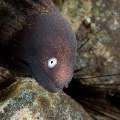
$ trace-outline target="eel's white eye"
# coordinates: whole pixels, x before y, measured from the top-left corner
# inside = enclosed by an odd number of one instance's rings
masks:
[[[57,64],[57,59],[55,58],[50,58],[48,61],[48,67],[50,68],[54,68]]]

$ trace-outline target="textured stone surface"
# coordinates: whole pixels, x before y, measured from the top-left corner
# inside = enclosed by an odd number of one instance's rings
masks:
[[[70,22],[77,34],[78,46],[78,52],[77,63],[76,68],[80,68],[82,69],[79,74],[80,75],[79,77],[102,76],[106,75],[119,74],[120,68],[120,53],[119,55],[120,49],[120,33],[120,5],[120,1],[116,0],[108,0],[110,1],[102,0],[93,0],[95,1],[89,0],[77,0],[75,1],[69,0],[64,3],[62,11],[63,14]],[[120,77],[120,76],[112,75],[114,76],[109,76],[105,77],[88,79],[81,79],[81,83],[82,82],[86,84],[99,84],[104,83],[108,84],[119,83]]]
[[[51,93],[48,92],[41,87],[36,83],[30,79],[29,78],[23,79],[25,78],[19,78],[19,80],[6,89],[2,91],[0,91],[0,120],[89,120],[91,119],[81,106],[79,105],[69,97],[64,94],[65,93],[60,92],[55,94]]]
[[[62,6],[62,7],[61,11],[64,17],[70,22],[73,29],[73,30],[77,31],[79,28],[81,24],[81,23],[86,16],[90,16],[89,17],[91,16],[91,11],[92,7],[91,3],[92,4],[91,0],[66,0]]]

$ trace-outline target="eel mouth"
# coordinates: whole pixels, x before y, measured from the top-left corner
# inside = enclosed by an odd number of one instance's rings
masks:
[[[69,84],[71,80],[72,79],[67,80],[65,80],[67,81],[61,84],[53,81],[53,83],[57,89],[62,90],[64,88],[68,88]]]
[[[65,88],[68,87],[69,82],[63,83],[65,84],[60,84],[56,82],[51,79],[48,79],[48,83],[46,84],[41,84],[40,82],[40,86],[41,85],[47,90],[50,92],[56,93],[54,92],[62,91],[65,86]]]

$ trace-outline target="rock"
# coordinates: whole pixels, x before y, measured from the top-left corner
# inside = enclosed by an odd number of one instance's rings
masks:
[[[44,119],[49,120],[92,120],[82,107],[69,97],[62,92],[56,93],[55,94],[51,93],[48,92],[38,85],[35,81],[30,79],[31,78],[18,78],[18,81],[13,84],[6,89],[5,89],[2,91],[0,91],[0,120],[46,120]]]
[[[86,16],[90,16],[89,17],[93,14],[91,14],[92,7],[91,3],[92,4],[91,0],[66,0],[62,6],[61,8],[61,12],[64,17],[70,22],[73,29],[73,30],[77,32],[77,31],[79,28],[81,24],[81,23]]]
[[[119,8],[120,2],[115,0],[113,0],[109,1],[111,2],[98,0],[99,1],[93,1],[91,4],[92,8],[91,13],[91,18],[87,17],[86,21],[87,20],[89,20],[90,24],[91,24],[89,29],[92,29],[92,31],[88,31],[88,28],[82,24],[77,32],[78,44],[78,50],[77,65],[77,69],[82,68],[84,68],[79,72],[79,77],[83,78],[89,78],[91,79],[81,79],[80,81],[85,84],[89,84],[95,86],[100,84],[104,86],[103,84],[107,84],[109,87],[109,85],[118,84],[120,79],[120,54],[119,55],[120,49],[120,43],[119,38],[120,40],[120,33],[119,35],[120,29],[120,15],[119,17],[120,10]],[[99,77],[99,76],[103,76],[104,77]],[[95,78],[91,78],[92,76]]]

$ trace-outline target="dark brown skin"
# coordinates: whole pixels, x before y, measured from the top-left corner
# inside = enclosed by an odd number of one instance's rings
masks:
[[[39,84],[49,91],[53,92],[57,92],[57,91],[62,89],[69,83],[73,76],[73,71],[75,62],[76,52],[76,38],[70,26],[66,21],[60,14],[58,10],[53,4],[50,0],[46,0],[51,2],[50,3],[50,4],[43,2],[47,8],[48,12],[44,13],[37,14],[31,15],[27,18],[28,24],[23,30],[18,33],[14,40],[18,42],[18,44],[14,47],[13,51],[15,51],[11,54],[13,54],[14,59],[22,60],[29,65],[33,75],[36,79]],[[49,68],[48,65],[48,60],[52,58],[56,58],[57,59],[57,63],[55,67],[53,68]]]

